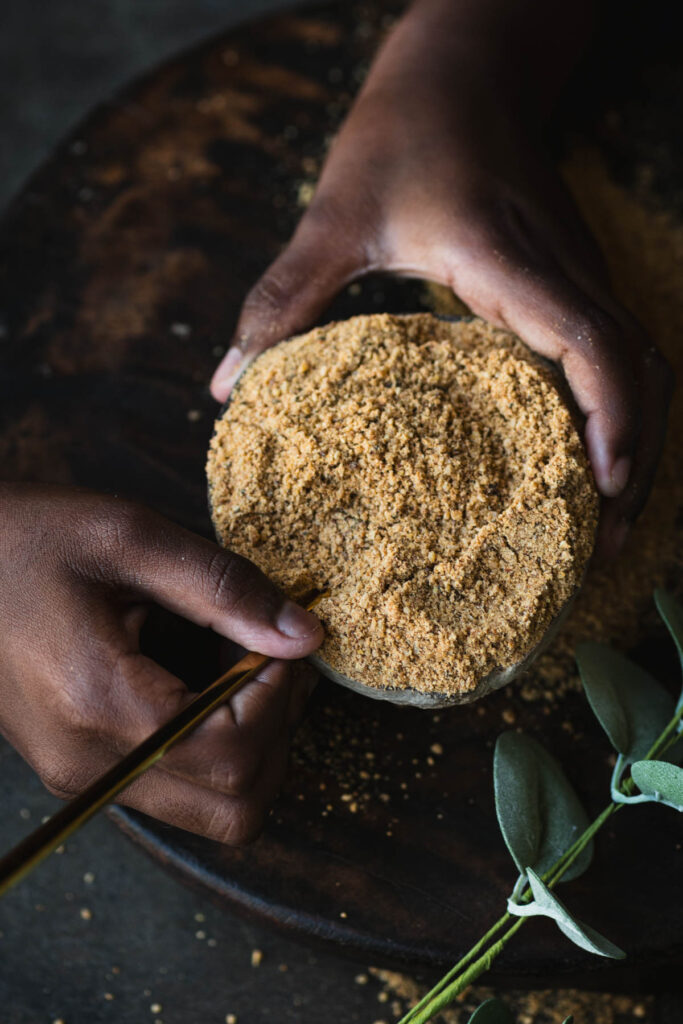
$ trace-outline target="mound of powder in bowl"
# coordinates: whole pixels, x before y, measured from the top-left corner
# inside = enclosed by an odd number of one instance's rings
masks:
[[[599,505],[582,444],[555,375],[515,337],[478,319],[448,323],[425,313],[407,316],[371,315],[331,324],[273,346],[245,370],[216,426],[207,464],[213,520],[220,542],[252,560],[294,598],[313,587],[330,591],[316,609],[327,631],[319,655],[338,673],[372,687],[446,694],[455,701],[471,700],[506,680],[504,670],[526,661],[578,588],[592,550]]]

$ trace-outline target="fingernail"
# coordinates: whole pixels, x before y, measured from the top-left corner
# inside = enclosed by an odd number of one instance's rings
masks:
[[[232,389],[248,360],[244,353],[237,347],[233,347],[228,352],[223,362],[217,369],[212,382],[212,386],[214,390],[224,392],[228,394]]]
[[[287,600],[282,607],[276,619],[276,629],[289,638],[301,639],[309,637],[322,628],[319,619],[314,614]]]
[[[610,476],[610,484],[608,497],[615,497],[623,491],[629,479],[631,471],[631,458],[628,456],[622,456],[615,461]]]

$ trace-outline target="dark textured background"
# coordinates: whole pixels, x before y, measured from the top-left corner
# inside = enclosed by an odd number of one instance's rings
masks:
[[[327,1020],[371,1022],[391,1017],[377,1000],[378,986],[353,984],[360,968],[330,955],[311,954],[301,947],[227,915],[175,883],[117,833],[106,820],[100,818],[74,840],[62,856],[53,857],[33,878],[0,903],[0,1024],[35,1024],[62,1019],[67,1023],[163,1021],[167,1024],[224,1021],[226,1014],[235,1013],[239,1022],[298,1021],[304,1024]],[[273,0],[57,0],[4,0],[0,17],[0,206],[4,205],[23,180],[86,111],[132,77],[178,51],[254,12],[285,6]],[[4,849],[37,823],[55,804],[13,751],[0,743],[0,806],[3,812],[0,840]],[[660,998],[656,1024],[680,1024],[683,1010],[675,997]],[[253,969],[249,958],[254,947],[263,951],[263,965]],[[157,1014],[149,1010],[154,1003],[163,1007]]]
[[[57,141],[95,104],[108,97],[112,91],[168,56],[248,17],[286,6],[283,0],[2,0],[0,7],[0,208],[4,205],[23,180],[48,153]]]

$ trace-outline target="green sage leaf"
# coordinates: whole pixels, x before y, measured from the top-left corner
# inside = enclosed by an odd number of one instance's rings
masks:
[[[661,589],[656,589],[654,595],[655,603],[660,616],[667,627],[676,645],[681,663],[683,668],[683,607],[668,591]]]
[[[574,1020],[573,1016],[568,1016],[570,1017],[566,1018],[563,1024],[574,1024]]]
[[[578,946],[596,955],[614,959],[623,959],[627,956],[625,952],[586,923],[577,919],[570,925],[563,921],[558,921],[558,926],[565,936]]]
[[[646,794],[651,795],[659,794],[662,798],[677,806],[683,812],[683,769],[673,764],[662,761],[638,761],[632,765],[631,772],[634,780],[641,791]]]
[[[510,1011],[504,1003],[494,997],[487,1000],[476,1009],[469,1019],[468,1024],[514,1024],[513,1018]]]
[[[669,693],[650,675],[621,654],[604,645],[591,642],[578,645],[576,656],[584,688],[591,707],[615,749],[630,763],[644,758],[655,741],[673,716],[675,703]]]
[[[510,731],[500,735],[496,744],[494,759],[494,780],[496,813],[503,838],[518,869],[522,875],[530,865],[540,874],[546,873],[588,827],[588,818],[575,792],[559,764],[539,743],[524,734]],[[589,866],[594,848],[589,843],[563,877],[563,882],[578,877]]]
[[[622,960],[626,955],[622,950],[588,925],[573,917],[566,907],[545,884],[532,869],[528,869],[527,875],[535,902],[541,911],[556,922],[563,934],[579,947],[601,956]]]

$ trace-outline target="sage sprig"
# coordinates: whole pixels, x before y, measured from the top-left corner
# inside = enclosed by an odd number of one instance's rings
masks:
[[[426,1024],[486,971],[518,930],[533,916],[549,916],[571,942],[597,955],[619,959],[626,955],[614,943],[574,916],[552,891],[559,882],[579,877],[591,863],[593,838],[613,815],[631,803],[654,802],[683,812],[683,769],[677,765],[683,758],[683,688],[677,702],[649,673],[604,645],[588,643],[579,646],[576,658],[587,699],[617,755],[610,785],[611,801],[591,824],[562,767],[537,741],[521,733],[507,732],[498,738],[494,756],[494,784],[497,819],[504,841],[519,872],[504,914],[458,962],[397,1024]],[[660,590],[655,593],[656,606],[675,643],[683,670],[683,607],[668,593]],[[512,1017],[502,1001],[493,998],[478,1007],[468,1024],[512,1024]]]

